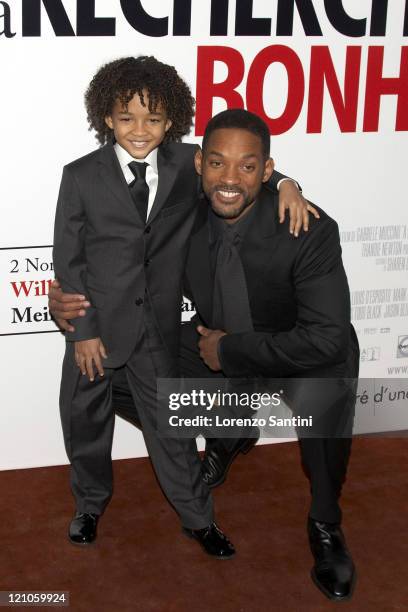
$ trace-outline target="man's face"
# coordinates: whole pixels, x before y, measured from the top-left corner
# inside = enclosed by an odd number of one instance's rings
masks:
[[[135,94],[125,108],[120,101],[116,100],[111,115],[105,118],[106,124],[113,130],[116,141],[133,157],[137,159],[143,159],[154,149],[161,144],[167,131],[171,126],[171,121],[168,119],[165,111],[159,103],[154,113],[149,111],[148,102],[149,102],[147,93],[144,89],[143,94],[146,106],[142,106],[138,93]]]
[[[237,221],[248,209],[254,203],[263,183],[269,179],[273,170],[273,159],[264,160],[261,138],[246,129],[226,128],[216,130],[210,135],[204,152],[198,151],[195,158],[196,170],[202,177],[203,189],[215,213],[229,222]]]

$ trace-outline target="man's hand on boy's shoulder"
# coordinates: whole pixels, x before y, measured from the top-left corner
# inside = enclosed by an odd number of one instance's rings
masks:
[[[51,284],[48,295],[48,306],[51,313],[57,324],[62,330],[71,332],[75,331],[75,327],[69,321],[78,317],[82,317],[86,315],[86,310],[90,305],[85,296],[78,294],[63,293],[60,284],[56,279]]]
[[[279,219],[280,223],[284,222],[286,210],[289,210],[289,215],[290,219],[289,230],[296,237],[298,237],[300,230],[308,231],[309,227],[309,213],[312,213],[315,218],[319,219],[319,213],[303,196],[293,180],[282,180],[279,189]]]

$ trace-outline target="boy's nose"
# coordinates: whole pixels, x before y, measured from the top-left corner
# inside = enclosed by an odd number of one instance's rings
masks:
[[[144,122],[138,122],[134,127],[133,131],[136,136],[137,134],[137,136],[146,134],[146,131]]]

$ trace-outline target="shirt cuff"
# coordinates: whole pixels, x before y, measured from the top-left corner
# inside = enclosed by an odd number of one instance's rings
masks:
[[[287,177],[280,179],[277,184],[277,190],[279,191],[281,185],[284,181],[288,181],[288,180],[294,183],[300,192],[302,192],[302,190],[299,184],[294,179]]]

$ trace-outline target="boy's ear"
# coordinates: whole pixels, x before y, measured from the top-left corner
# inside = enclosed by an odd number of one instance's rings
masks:
[[[170,128],[172,125],[172,121],[169,119],[166,120],[165,128],[165,132],[167,132]]]
[[[274,161],[272,158],[268,158],[266,162],[265,162],[263,178],[262,177],[262,182],[267,182],[270,178],[273,172],[274,168]]]
[[[112,130],[113,130],[113,124],[112,117],[110,116],[106,116],[105,118],[105,122],[108,127]]]
[[[202,175],[202,162],[203,158],[202,151],[200,148],[198,148],[195,154],[194,160],[196,171],[199,175]]]

